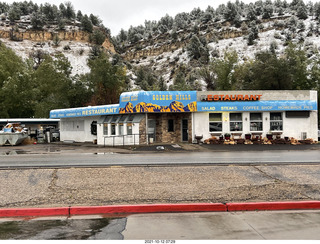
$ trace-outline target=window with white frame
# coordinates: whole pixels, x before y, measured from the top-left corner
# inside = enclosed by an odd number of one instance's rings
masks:
[[[119,135],[124,135],[124,124],[123,123],[119,123]]]
[[[241,131],[243,130],[242,113],[230,113],[230,131]]]
[[[222,113],[210,113],[209,116],[209,131],[212,132],[222,132]]]
[[[131,123],[127,123],[127,135],[132,135],[133,131],[132,133],[133,129],[132,128],[133,124]]]
[[[103,126],[103,135],[108,135],[108,123],[104,123]]]
[[[263,122],[262,113],[250,113],[250,131],[263,131]]]
[[[122,115],[120,119],[119,120],[119,135],[124,135],[124,123],[127,117],[127,115]]]
[[[270,130],[273,131],[282,131],[283,129],[283,122],[282,113],[278,112],[276,113],[270,113]]]

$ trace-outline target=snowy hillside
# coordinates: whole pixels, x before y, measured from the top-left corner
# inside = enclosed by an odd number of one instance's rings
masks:
[[[44,42],[42,43],[25,40],[21,42],[14,42],[7,39],[0,39],[7,47],[8,47],[15,51],[16,54],[24,59],[29,58],[31,53],[36,51],[41,50],[49,54],[49,55],[53,55],[57,53],[63,53],[68,59],[70,63],[73,68],[72,71],[72,75],[88,73],[90,70],[87,64],[88,56],[90,52],[90,45],[86,43],[81,42],[67,41],[61,41],[58,47],[53,47],[51,42]]]
[[[216,40],[212,42],[208,42],[210,61],[214,58],[222,58],[225,52],[234,50],[238,53],[239,63],[250,59],[254,59],[257,52],[270,50],[271,45],[275,46],[277,55],[282,55],[286,47],[286,35],[289,31],[288,28],[284,28],[280,29],[276,27],[278,21],[271,20],[260,25],[260,31],[254,45],[248,45],[247,35],[238,37]],[[173,70],[182,65],[185,66],[191,66],[193,71],[199,69],[202,65],[192,65],[192,61],[187,52],[186,45],[180,48],[154,56],[148,56],[131,60],[131,63],[136,67],[147,66],[151,67],[156,72],[160,73],[166,82],[168,87],[173,84],[174,77]],[[303,30],[297,29],[296,32],[298,33],[292,36],[291,42],[303,46],[301,47],[310,53],[309,59],[314,54],[320,50],[320,42],[319,33],[310,31],[311,27],[317,25],[318,21],[311,17],[300,21],[303,25]],[[156,45],[154,42],[153,46],[145,46],[141,51],[151,49]],[[200,79],[199,80],[204,90],[205,83]],[[135,76],[131,76],[133,85],[134,84]],[[233,28],[236,32],[239,29]],[[290,17],[289,15],[287,22],[290,18]],[[303,41],[300,40],[302,36]]]

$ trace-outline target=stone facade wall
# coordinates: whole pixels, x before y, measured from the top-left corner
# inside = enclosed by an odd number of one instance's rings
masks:
[[[139,144],[147,144],[146,133],[146,117],[145,117],[140,121],[139,126]]]
[[[148,115],[148,119],[155,119],[156,121],[156,140],[155,142],[159,143],[163,142],[164,143],[177,143],[182,142],[182,119],[187,119],[188,121],[188,142],[191,143],[192,141],[192,124],[191,113],[165,113],[163,114],[150,114]],[[173,118],[174,122],[174,131],[172,132],[168,132],[168,120]]]

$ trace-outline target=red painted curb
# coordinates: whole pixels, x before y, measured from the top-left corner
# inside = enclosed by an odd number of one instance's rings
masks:
[[[225,204],[219,203],[207,203],[185,204],[156,204],[134,205],[94,206],[82,207],[84,206],[53,208],[37,208],[15,209],[0,209],[0,217],[29,217],[52,216],[88,215],[99,214],[122,214],[145,213],[159,213],[182,212],[208,212],[245,211],[268,210],[303,210],[320,209],[320,201],[305,201],[301,202],[263,202],[241,203],[229,203]]]
[[[303,201],[301,202],[262,202],[242,203],[227,203],[226,205],[227,207],[227,211],[245,211],[266,210],[285,210],[314,209],[320,209],[320,201]]]
[[[222,211],[227,211],[226,205],[219,203],[201,203],[197,204],[161,204],[139,205],[129,205],[107,206],[85,207],[70,207],[70,215],[82,215],[99,214],[103,214],[126,213],[128,214],[133,213],[153,213],[176,212],[199,212]]]
[[[68,216],[69,214],[69,207],[64,207],[60,208],[35,208],[15,209],[0,209],[0,217],[27,217],[36,216],[34,217],[41,216]]]

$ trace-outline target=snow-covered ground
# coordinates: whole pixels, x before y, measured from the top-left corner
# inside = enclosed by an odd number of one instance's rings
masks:
[[[7,47],[8,47],[15,51],[16,54],[24,59],[28,59],[31,53],[37,50],[41,50],[51,55],[57,53],[63,53],[68,59],[70,63],[73,68],[72,71],[72,75],[88,73],[90,70],[87,64],[88,56],[90,52],[90,48],[89,44],[79,42],[69,41],[61,41],[58,47],[54,47],[51,42],[45,42],[41,46],[38,42],[34,42],[27,40],[20,42],[14,42],[7,39],[0,39]],[[65,46],[69,46],[71,50],[65,50]]]

